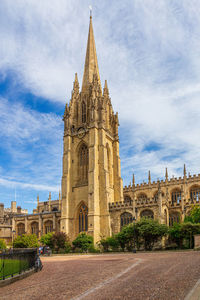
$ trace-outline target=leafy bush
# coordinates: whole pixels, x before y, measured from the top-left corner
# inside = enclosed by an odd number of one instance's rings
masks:
[[[77,237],[72,243],[73,244],[75,249],[79,248],[81,252],[87,252],[89,249],[92,244],[93,246],[93,237],[89,235],[88,235],[85,233],[80,233]]]
[[[100,253],[100,250],[98,248],[94,247],[93,243],[92,245],[89,246],[88,251],[90,253]]]
[[[153,247],[155,243],[156,242],[162,237],[166,235],[168,231],[168,227],[164,224],[159,224],[159,222],[155,220],[148,218],[142,218],[137,224],[139,232],[140,235],[143,240],[145,250],[152,250]]]
[[[16,248],[35,248],[39,247],[39,245],[37,237],[35,234],[23,234],[22,236],[18,236],[14,239],[13,243],[13,247]]]
[[[66,233],[62,232],[57,232],[59,233],[54,233],[52,237],[52,239],[53,249],[59,252],[60,249],[65,249],[66,244],[64,243],[69,242],[68,235],[67,237]]]
[[[177,223],[176,223],[171,227],[170,227],[168,231],[169,235],[169,239],[173,242],[175,242],[177,244],[178,248],[182,248],[183,240],[183,238],[181,230],[181,224]]]
[[[1,251],[2,249],[6,249],[6,244],[4,240],[0,239],[0,247]]]
[[[71,249],[71,245],[69,241],[66,241],[65,244],[65,246],[64,250],[65,248],[65,253],[70,253]]]
[[[53,248],[53,240],[52,242],[53,233],[51,232],[48,233],[43,235],[42,236],[40,240],[40,242],[41,242],[43,246],[49,246],[52,250]]]
[[[123,251],[126,249],[129,251],[132,251],[134,247],[134,243],[138,250],[139,250],[142,244],[144,246],[145,250],[152,250],[153,247],[156,242],[162,237],[166,235],[168,231],[168,227],[167,226],[163,224],[159,224],[158,221],[152,219],[142,218],[141,220],[134,224],[130,224],[126,226],[123,227],[121,232],[118,233],[115,237]]]
[[[105,238],[101,238],[101,240],[99,242],[99,246],[102,246],[103,250],[103,252],[108,252],[109,250],[109,244],[107,239]]]
[[[199,223],[200,223],[200,207],[199,205],[195,205],[190,212],[189,216],[186,216],[184,222]]]
[[[177,224],[175,223],[169,230],[169,236],[171,240],[177,244],[178,248],[183,248],[184,246],[184,241],[188,242],[186,244],[187,249],[188,248],[193,248],[194,244],[194,235],[200,233],[200,224],[194,224],[190,222],[183,222],[185,223]]]
[[[114,236],[112,237],[103,238],[99,241],[99,245],[102,246],[104,252],[108,252],[109,250],[114,251],[118,251],[119,246],[119,242],[117,238]]]

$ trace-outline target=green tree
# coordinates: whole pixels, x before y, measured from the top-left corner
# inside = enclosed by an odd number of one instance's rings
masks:
[[[18,236],[14,239],[13,243],[13,247],[16,248],[35,248],[39,247],[39,245],[37,237],[35,234],[23,234],[22,236]]]
[[[183,240],[183,235],[181,229],[181,224],[177,223],[174,223],[174,225],[170,227],[168,231],[170,240],[173,242],[175,242],[177,244],[178,248],[182,248]]]
[[[2,250],[6,249],[6,244],[4,240],[2,239],[0,239],[0,250]]]
[[[93,237],[89,235],[88,235],[85,233],[80,233],[77,237],[72,243],[74,245],[75,249],[78,248],[79,248],[81,252],[87,252],[91,245],[93,245]]]
[[[186,216],[184,222],[199,223],[200,223],[200,207],[199,205],[195,205],[191,210],[189,216]]]
[[[62,232],[57,232],[59,233],[54,233],[52,237],[52,239],[53,249],[54,249],[59,252],[60,249],[65,249],[66,243],[66,242],[70,241],[69,240],[66,234],[67,233]]]
[[[124,251],[126,246],[127,240],[126,233],[125,235],[124,231],[122,231],[116,234],[116,238],[118,241],[119,245],[122,250],[123,251]]]
[[[188,223],[182,223],[181,225],[181,229],[182,237],[188,241],[189,247],[189,248],[193,248],[194,244],[194,236],[195,234],[199,234],[200,232],[200,224],[194,224],[190,222],[186,222]]]
[[[65,242],[64,251],[65,249],[65,253],[70,253],[71,249],[71,245],[69,241],[68,240]]]
[[[152,250],[152,249],[154,245],[159,239],[167,234],[168,230],[167,226],[164,224],[159,224],[159,222],[150,218],[143,218],[137,223],[139,234],[144,242],[144,246],[145,250]]]
[[[53,242],[52,237],[53,239],[53,234],[54,233],[50,232],[49,233],[42,235],[41,240],[40,238],[40,242],[43,244],[41,245],[48,246],[52,249],[53,249]]]
[[[113,237],[102,238],[99,242],[99,244],[103,247],[103,251],[106,252],[108,252],[110,248],[111,251],[117,251],[119,247],[119,242],[116,236],[111,236]]]
[[[102,246],[103,250],[103,252],[108,252],[109,250],[109,244],[107,239],[105,238],[100,238],[102,239],[98,242],[99,246]]]

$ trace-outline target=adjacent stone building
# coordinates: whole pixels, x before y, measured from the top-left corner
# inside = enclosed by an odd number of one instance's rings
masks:
[[[9,221],[15,234],[20,235],[24,233],[35,233],[39,238],[42,234],[54,231],[62,231],[67,233],[72,241],[80,232],[86,232],[94,237],[95,243],[103,236],[109,236],[120,231],[123,226],[143,217],[158,219],[162,223],[171,225],[175,222],[181,222],[189,212],[193,204],[199,204],[200,192],[200,175],[188,176],[184,165],[183,177],[169,179],[166,168],[165,180],[151,182],[151,176],[149,170],[148,182],[135,185],[134,175],[131,185],[123,187],[121,176],[121,167],[119,154],[118,115],[113,110],[106,80],[102,90],[99,72],[92,23],[92,17],[90,17],[89,31],[86,54],[84,72],[81,89],[80,89],[77,75],[76,73],[70,103],[66,105],[63,119],[64,123],[63,156],[62,192],[58,200],[51,201],[51,193],[47,202],[39,202],[38,196],[37,207],[32,214],[15,214],[10,217]]]
[[[16,201],[12,201],[11,203],[11,207],[9,208],[4,208],[4,204],[2,203],[0,203],[0,239],[3,238],[8,244],[12,242],[12,239],[15,233],[15,232],[11,231],[13,230],[12,226],[13,222],[12,221],[14,217],[15,216],[19,215],[23,215],[24,216],[28,214],[28,210],[27,209],[23,209],[19,206],[16,205]]]

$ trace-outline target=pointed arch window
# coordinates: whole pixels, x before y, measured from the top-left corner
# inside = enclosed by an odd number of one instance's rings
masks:
[[[17,233],[20,237],[22,234],[25,234],[25,224],[21,223],[20,222],[17,226]]]
[[[111,188],[112,185],[112,169],[111,160],[110,156],[111,156],[110,150],[108,145],[108,143],[106,147],[107,149],[107,162],[108,166],[109,180],[109,184]]]
[[[86,105],[84,101],[82,103],[82,122],[85,123],[86,123]]]
[[[174,203],[180,204],[181,200],[181,190],[177,189],[176,189],[172,191],[171,195],[172,205],[174,205]]]
[[[79,232],[83,232],[88,231],[88,209],[84,204],[82,205],[81,206],[79,212]]]
[[[80,182],[85,183],[87,183],[88,179],[88,155],[89,157],[88,151],[88,147],[84,144],[83,144],[80,149],[79,152],[79,170]]]
[[[195,201],[200,202],[200,187],[199,186],[195,186],[191,188],[190,191],[190,198],[192,201],[197,200]]]
[[[127,225],[133,222],[133,217],[131,213],[125,212],[123,213],[122,213],[120,217],[121,228],[122,230],[122,227]]]

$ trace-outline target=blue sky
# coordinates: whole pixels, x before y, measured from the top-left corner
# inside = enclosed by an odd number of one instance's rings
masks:
[[[114,110],[119,112],[120,128],[120,151],[123,182],[129,185],[134,171],[136,182],[142,182],[148,178],[148,170],[151,170],[152,179],[163,178],[167,167],[170,176],[181,176],[184,162],[189,173],[200,173],[200,141],[199,137],[200,119],[200,17],[199,1],[191,0],[171,0],[96,1],[44,0],[40,1],[30,0],[0,0],[0,176],[0,202],[4,202],[6,207],[10,207],[10,201],[15,199],[15,190],[17,203],[30,211],[36,206],[36,198],[38,193],[41,201],[46,201],[50,190],[53,198],[57,198],[61,180],[62,168],[62,148],[63,128],[62,119],[65,103],[69,101],[75,72],[77,72],[80,84],[82,80],[89,22],[89,5],[93,6],[93,23],[101,81],[107,79]]]

